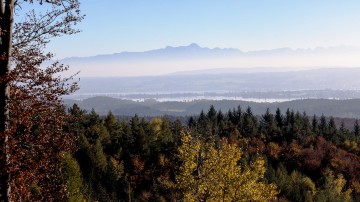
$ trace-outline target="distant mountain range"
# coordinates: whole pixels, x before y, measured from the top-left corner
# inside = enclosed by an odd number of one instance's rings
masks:
[[[305,69],[325,67],[349,67],[360,66],[360,48],[356,47],[343,46],[324,48],[320,47],[312,49],[299,49],[281,48],[269,50],[249,51],[245,52],[234,48],[205,48],[194,43],[186,46],[173,47],[169,46],[159,49],[140,52],[126,52],[86,57],[73,57],[62,59],[62,63],[70,65],[73,72],[81,71],[80,76],[85,77],[90,76],[95,77],[99,76],[103,77],[116,76],[145,76],[171,74],[177,72],[225,68],[238,69],[245,69],[252,72],[267,70],[265,71],[287,71],[297,69]]]
[[[117,60],[146,58],[150,59],[165,58],[175,58],[179,57],[183,58],[196,57],[221,56],[230,56],[234,55],[239,56],[265,56],[283,54],[319,54],[334,53],[338,54],[347,53],[360,52],[360,47],[345,46],[327,47],[317,47],[313,49],[292,49],[287,47],[267,50],[247,51],[242,51],[236,48],[212,48],[202,47],[195,43],[193,43],[187,46],[177,46],[179,47],[168,46],[164,48],[140,52],[125,52],[103,55],[99,55],[87,57],[73,57],[65,58],[61,61],[70,62],[86,60]]]
[[[360,48],[342,46],[338,47],[307,49],[298,49],[282,48],[270,50],[251,51],[247,52],[232,48],[205,48],[194,43],[187,46],[171,47],[141,52],[126,52],[88,57],[76,57],[66,58],[60,61],[71,66],[72,72],[80,71],[80,90],[66,100],[66,104],[78,103],[85,109],[95,108],[99,112],[104,114],[111,110],[119,115],[132,115],[136,113],[146,116],[167,114],[179,116],[198,114],[201,109],[205,110],[212,104],[223,110],[227,110],[240,104],[244,106],[253,106],[256,113],[263,113],[268,106],[272,109],[279,107],[284,110],[288,107],[294,109],[310,113],[332,115],[334,116],[360,118],[359,102],[360,94]],[[281,100],[286,102],[263,103],[245,102],[253,99],[270,100],[276,101]],[[109,96],[114,98],[96,97],[100,95]],[[171,100],[182,101],[187,102],[169,102]],[[167,102],[156,102],[159,100]],[[216,97],[216,101],[211,99]]]

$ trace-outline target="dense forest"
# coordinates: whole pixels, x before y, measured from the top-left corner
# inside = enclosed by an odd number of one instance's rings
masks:
[[[274,115],[268,110],[259,117],[254,115],[250,107],[243,109],[239,106],[227,112],[217,111],[212,105],[207,112],[202,111],[198,116],[190,117],[185,125],[178,120],[171,121],[164,117],[155,117],[149,121],[135,115],[128,121],[120,121],[111,112],[101,118],[94,110],[88,112],[75,105],[69,109],[69,119],[65,129],[77,136],[77,142],[72,154],[65,155],[61,171],[62,178],[67,185],[69,201],[244,201],[360,201],[360,127],[357,120],[351,130],[344,127],[344,121],[337,127],[333,117],[318,117],[296,112],[289,109],[282,113],[279,108]]]

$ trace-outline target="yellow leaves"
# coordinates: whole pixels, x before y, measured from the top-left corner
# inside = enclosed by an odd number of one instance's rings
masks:
[[[351,196],[352,190],[351,188],[345,189],[346,181],[343,176],[342,174],[338,174],[336,178],[335,177],[331,170],[327,170],[326,169],[324,179],[325,177],[325,182],[321,190],[319,191],[319,195],[322,195],[330,199],[335,199],[339,201],[351,201]]]
[[[234,144],[230,144],[225,140],[220,144],[218,149],[214,144],[206,143],[194,138],[189,134],[182,132],[182,144],[179,148],[179,157],[182,162],[176,180],[178,188],[182,190],[184,195],[184,201],[200,201],[204,200],[211,201],[265,201],[275,199],[277,194],[275,185],[269,185],[258,181],[264,177],[265,170],[264,165],[264,160],[260,158],[249,165],[237,165],[241,158],[242,152],[240,148]]]
[[[271,157],[275,159],[278,159],[278,157],[281,152],[281,148],[278,144],[274,142],[270,142],[267,146],[267,151],[270,156]]]
[[[316,193],[316,185],[314,183],[309,177],[306,176],[301,179],[301,184],[304,190],[305,188],[307,196],[312,197],[310,198],[314,198],[314,197]]]
[[[112,157],[110,157],[111,169],[112,167],[114,178],[115,176],[116,180],[119,180],[124,174],[124,166],[122,161],[120,162],[119,162],[115,159]]]
[[[161,129],[161,125],[163,122],[164,121],[160,118],[153,118],[150,122],[151,127],[154,131],[156,135],[157,134],[160,133]]]
[[[346,183],[346,181],[343,176],[344,175],[339,174],[337,178],[334,182],[335,188],[336,193],[340,194],[342,191]]]
[[[158,158],[158,162],[161,167],[163,167],[168,164],[168,160],[164,154],[160,154]]]
[[[352,191],[353,189],[355,193],[360,194],[360,182],[358,181],[352,181],[351,184]]]

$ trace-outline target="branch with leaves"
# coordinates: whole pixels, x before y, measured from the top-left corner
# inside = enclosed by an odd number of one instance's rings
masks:
[[[55,201],[64,200],[66,189],[58,178],[58,172],[62,156],[73,147],[74,137],[63,130],[67,115],[62,105],[61,96],[74,92],[78,88],[73,76],[64,79],[60,76],[62,72],[68,70],[68,66],[55,62],[47,67],[40,67],[44,62],[52,59],[54,54],[43,52],[51,38],[74,34],[80,31],[73,27],[84,18],[79,9],[80,4],[78,0],[53,0],[41,1],[27,0],[1,1],[2,15],[10,18],[0,18],[2,41],[0,45],[0,95],[5,101],[1,105],[1,124],[5,130],[0,130],[0,159],[1,163],[0,174],[2,181],[0,185],[0,201]],[[25,14],[23,21],[18,21],[13,26],[13,16],[23,11],[22,6],[36,3],[47,6],[46,12],[42,13],[32,10]],[[10,39],[7,47],[4,39]]]

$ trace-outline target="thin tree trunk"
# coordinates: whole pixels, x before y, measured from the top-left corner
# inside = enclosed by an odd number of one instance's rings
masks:
[[[10,177],[8,167],[9,158],[10,158],[8,151],[9,148],[8,143],[8,137],[4,132],[8,129],[9,125],[9,115],[8,104],[10,97],[10,92],[9,83],[5,80],[0,80],[0,134],[4,134],[0,136],[0,197],[0,201],[6,202],[11,201],[11,194]],[[14,13],[14,0],[0,0],[1,5],[0,6],[0,29],[0,78],[6,78],[10,70],[11,60],[12,34],[12,29]]]

